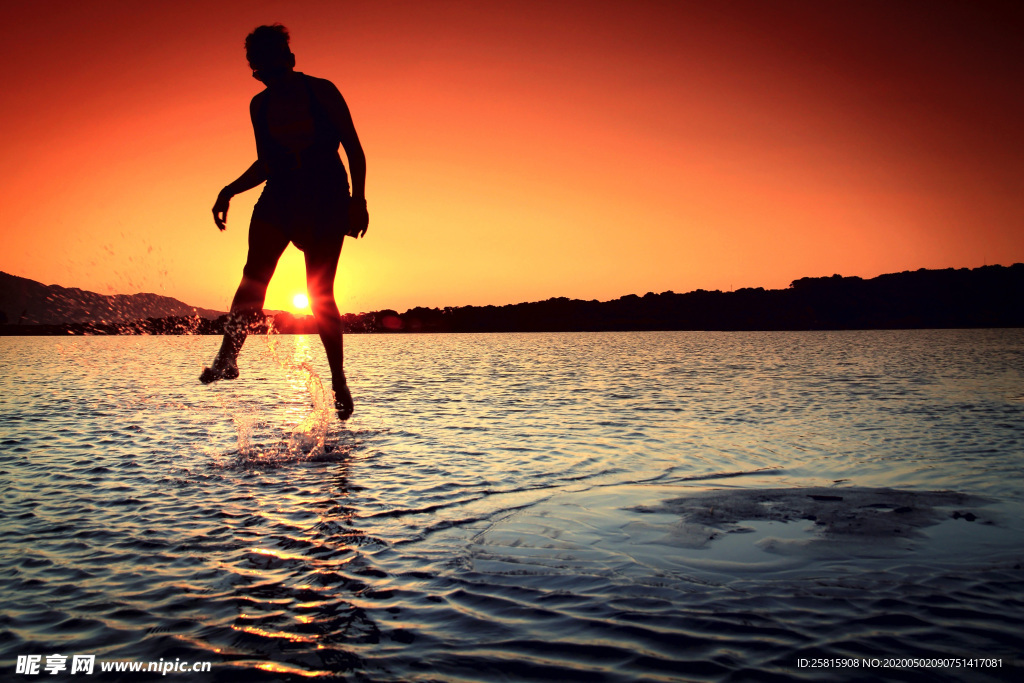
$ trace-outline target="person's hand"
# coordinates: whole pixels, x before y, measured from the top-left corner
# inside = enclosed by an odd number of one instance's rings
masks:
[[[348,230],[346,235],[355,238],[363,236],[367,232],[369,218],[365,199],[358,199],[354,198],[349,202],[348,213]]]
[[[214,220],[219,230],[224,231],[226,227],[227,212],[228,212],[230,200],[233,195],[225,188],[219,193],[212,210]]]

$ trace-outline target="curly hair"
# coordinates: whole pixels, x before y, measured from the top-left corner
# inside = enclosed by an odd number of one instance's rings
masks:
[[[248,60],[251,64],[264,66],[272,64],[291,53],[289,46],[290,38],[288,31],[283,25],[277,23],[270,25],[262,25],[257,27],[246,37],[245,48]]]

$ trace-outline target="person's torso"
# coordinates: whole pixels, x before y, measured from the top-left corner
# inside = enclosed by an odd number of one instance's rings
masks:
[[[266,90],[256,114],[257,135],[262,137],[261,146],[271,176],[313,165],[326,168],[341,164],[338,153],[339,137],[324,107],[317,99],[306,75],[298,72],[295,79],[279,88]]]

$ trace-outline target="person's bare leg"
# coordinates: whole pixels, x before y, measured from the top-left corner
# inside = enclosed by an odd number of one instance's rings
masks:
[[[341,247],[341,240],[305,250],[308,291],[312,301],[312,309],[330,368],[337,412],[340,420],[347,420],[354,412],[354,404],[344,375],[343,330],[341,316],[334,297],[334,283]]]
[[[204,369],[200,377],[201,382],[208,383],[222,379],[234,379],[238,377],[237,358],[248,334],[250,326],[255,322],[262,309],[268,284],[252,280],[244,275],[233,299],[220,349],[211,366]]]
[[[233,299],[220,350],[210,367],[204,368],[199,380],[205,384],[222,379],[234,379],[238,377],[237,358],[251,327],[258,319],[264,304],[268,285],[280,257],[288,243],[287,239],[273,226],[254,220],[250,226],[248,255],[241,282]]]

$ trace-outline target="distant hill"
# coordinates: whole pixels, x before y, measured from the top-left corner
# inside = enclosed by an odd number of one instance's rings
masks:
[[[108,323],[177,316],[198,316],[209,319],[220,317],[224,312],[190,306],[176,299],[151,293],[143,293],[128,295],[104,295],[75,288],[66,288],[55,285],[45,285],[36,281],[0,272],[0,324],[47,325],[60,325],[72,323]]]

